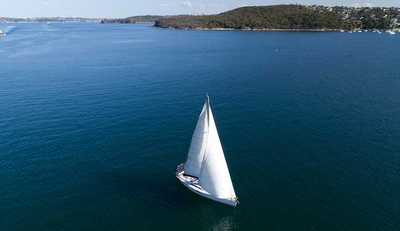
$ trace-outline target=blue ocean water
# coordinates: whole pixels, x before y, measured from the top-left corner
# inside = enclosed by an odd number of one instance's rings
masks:
[[[192,31],[160,29],[145,25],[106,25],[78,23],[36,24],[0,24],[0,29],[10,31],[0,42],[0,230],[10,231],[23,230],[252,230],[380,230],[391,231],[400,230],[400,36],[370,33],[276,33]],[[207,91],[210,96],[214,114],[235,189],[241,204],[235,209],[198,197],[179,184],[175,178],[175,166],[185,160],[192,133]]]

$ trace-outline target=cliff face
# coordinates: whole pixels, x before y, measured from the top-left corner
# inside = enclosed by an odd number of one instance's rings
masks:
[[[164,27],[196,29],[230,28],[237,29],[262,29],[305,30],[338,30],[342,29],[346,30],[363,29],[391,29],[399,27],[400,17],[400,8],[363,8],[341,7],[308,6],[296,5],[277,5],[275,6],[265,6],[243,7],[215,15],[197,16],[181,16],[163,17],[155,21],[155,26],[160,27]]]

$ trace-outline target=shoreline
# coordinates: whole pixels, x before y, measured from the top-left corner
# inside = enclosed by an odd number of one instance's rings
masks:
[[[339,32],[343,31],[344,33],[344,30],[338,29],[283,29],[275,28],[277,29],[265,28],[258,28],[254,29],[248,28],[243,29],[229,28],[196,28],[190,29],[189,27],[189,30],[211,31],[241,31],[260,32]]]
[[[277,29],[265,28],[254,28],[256,29],[248,28],[241,29],[233,28],[213,28],[193,27],[195,28],[189,27],[174,27],[172,26],[168,27],[164,27],[153,25],[155,27],[165,29],[183,30],[204,31],[239,31],[260,32],[350,32],[349,30],[339,29],[283,29],[275,28]]]
[[[400,29],[385,30],[373,29],[356,29],[352,30],[344,29],[283,29],[275,28],[277,29],[267,28],[257,28],[253,29],[249,28],[240,29],[234,28],[214,28],[192,27],[175,27],[171,26],[169,27],[165,27],[154,25],[153,24],[154,27],[163,29],[180,30],[202,31],[228,31],[261,32],[336,32],[347,33],[368,32],[379,33],[389,32],[391,31],[396,33],[400,33]]]

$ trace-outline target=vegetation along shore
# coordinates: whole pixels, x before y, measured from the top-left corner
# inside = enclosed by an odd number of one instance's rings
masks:
[[[165,16],[136,16],[123,19],[103,20],[102,23],[125,23],[148,22],[154,22],[154,26],[164,28],[187,29],[212,30],[243,30],[266,31],[346,31],[369,30],[387,30],[400,31],[400,8],[396,7],[346,7],[338,6],[334,7],[320,6],[315,5],[311,6],[301,5],[275,5],[271,6],[253,6],[243,7],[213,15],[187,15]]]

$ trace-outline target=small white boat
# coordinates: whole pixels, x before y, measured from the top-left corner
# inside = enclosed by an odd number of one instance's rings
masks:
[[[186,162],[178,165],[176,172],[176,176],[179,181],[191,191],[199,195],[218,202],[235,207],[239,202],[234,190],[229,172],[212,113],[208,96],[207,97],[199,117],[195,130],[193,134]]]
[[[391,35],[395,35],[396,33],[395,32],[390,30],[391,31],[387,31],[387,33],[389,33]]]

